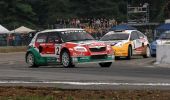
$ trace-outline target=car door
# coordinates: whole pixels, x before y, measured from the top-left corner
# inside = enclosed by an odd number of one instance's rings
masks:
[[[138,31],[137,34],[138,32],[139,40],[142,46],[140,46],[142,47],[138,49],[140,50],[142,54],[146,52],[146,48],[148,43],[147,37],[142,33]]]
[[[138,31],[137,34],[138,32],[138,36],[141,43],[145,45],[147,44],[147,37],[142,33]]]
[[[46,53],[46,43],[48,35],[47,33],[39,33],[37,36],[36,40],[35,41],[35,48],[40,54],[41,55],[47,54]]]
[[[131,34],[131,40],[133,45],[132,46],[133,50],[133,54],[139,54],[141,51],[142,43],[139,39],[139,37],[137,31],[133,31]]]
[[[46,54],[51,55],[49,56],[54,57],[59,58],[61,47],[61,39],[57,32],[50,32],[52,33],[48,33],[48,37],[46,45]]]

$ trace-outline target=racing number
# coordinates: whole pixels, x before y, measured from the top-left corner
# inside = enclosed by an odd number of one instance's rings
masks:
[[[61,51],[59,49],[61,48],[57,47],[56,50],[56,55],[59,55],[59,51]]]
[[[58,46],[60,45],[56,46],[56,55],[60,55],[60,46]]]

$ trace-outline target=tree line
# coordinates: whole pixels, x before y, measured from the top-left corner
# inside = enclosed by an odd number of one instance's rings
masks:
[[[126,22],[127,8],[126,10],[127,4],[130,4],[136,6],[141,5],[139,4],[149,3],[150,11],[150,21],[153,22],[161,22],[166,18],[170,17],[169,10],[168,8],[170,8],[169,5],[170,5],[169,0],[1,0],[0,3],[0,24],[5,25],[11,26],[15,26],[24,25],[32,27],[37,27],[38,25],[53,24],[58,20],[56,19],[81,18],[113,18],[117,20],[119,22]]]

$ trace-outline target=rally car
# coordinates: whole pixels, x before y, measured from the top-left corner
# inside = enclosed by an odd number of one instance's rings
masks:
[[[159,39],[157,39],[151,43],[151,54],[154,58],[156,55],[156,49],[157,45],[168,44],[170,44],[170,31],[166,31],[160,35],[161,36],[157,38]]]
[[[105,41],[106,43],[111,45],[114,51],[115,57],[119,58],[120,57],[126,57],[127,59],[131,59],[131,56],[138,55],[140,55],[144,57],[145,58],[150,57],[150,48],[149,43],[146,36],[142,33],[140,31],[134,30],[117,30],[115,31],[111,31],[104,35],[101,39],[101,41]]]
[[[77,64],[86,63],[98,63],[102,67],[110,67],[114,59],[113,51],[110,45],[107,45],[103,42],[96,41],[93,37],[84,30],[83,29],[71,28],[68,28],[64,29],[59,29],[47,30],[37,33],[34,37],[29,45],[26,55],[26,63],[31,67],[38,67],[41,65],[57,64],[61,64],[65,67],[74,67],[76,63]]]

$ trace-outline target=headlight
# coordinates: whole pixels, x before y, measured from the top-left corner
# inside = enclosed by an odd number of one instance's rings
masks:
[[[78,52],[87,52],[87,49],[84,47],[80,46],[76,46],[75,48],[74,46],[74,50]]]
[[[119,43],[114,46],[122,47],[123,45],[123,43]]]
[[[110,51],[112,49],[110,45],[107,45],[107,50]]]

